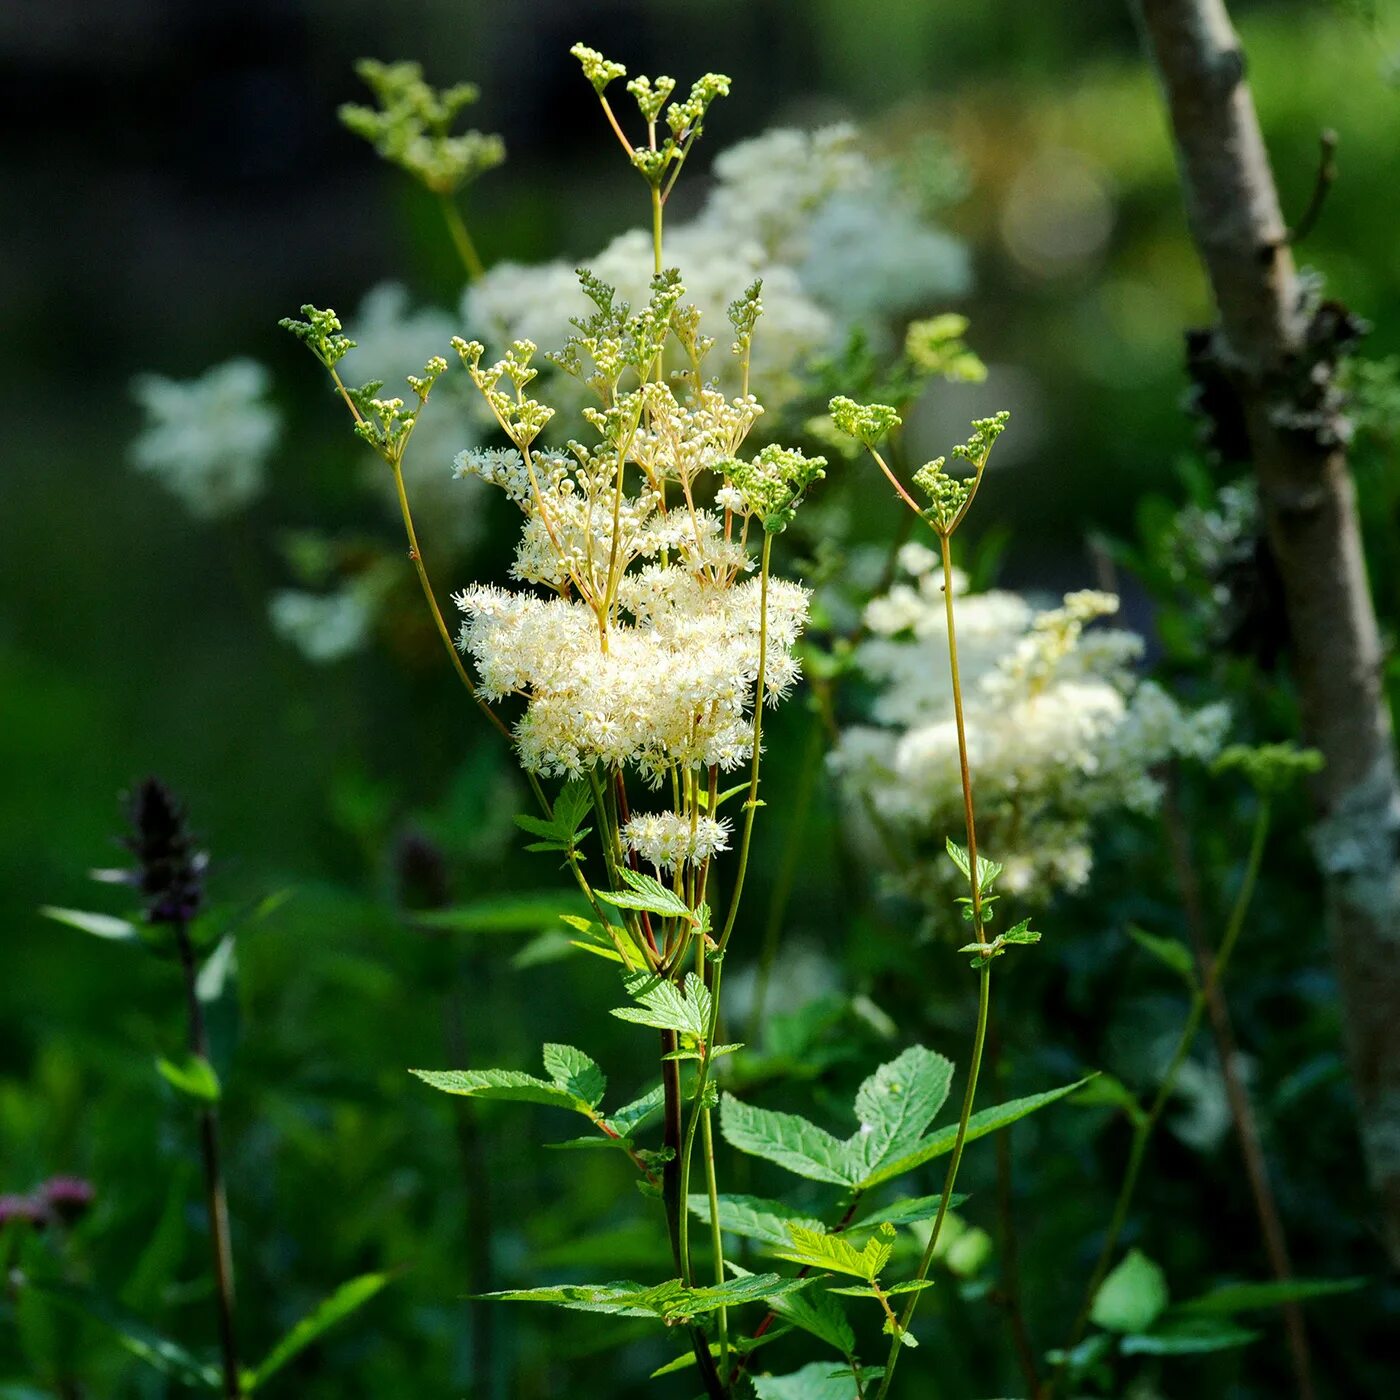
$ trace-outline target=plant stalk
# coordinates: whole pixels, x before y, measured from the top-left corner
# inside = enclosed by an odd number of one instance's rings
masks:
[[[486,268],[471,238],[461,214],[452,198],[447,195],[441,195],[440,203],[450,235],[469,279],[473,281],[478,280],[486,274]]]
[[[223,1394],[226,1400],[238,1400],[242,1392],[236,1342],[236,1298],[228,1211],[222,1164],[217,1112],[214,1104],[206,1104],[199,1110],[199,1129],[217,1308]],[[207,1064],[209,1060],[207,1030],[202,1003],[198,997],[195,955],[186,923],[176,923],[174,929],[186,996],[188,1027],[188,1044],[191,1055]]]

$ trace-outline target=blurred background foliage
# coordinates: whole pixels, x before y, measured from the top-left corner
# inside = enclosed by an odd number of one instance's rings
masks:
[[[508,822],[520,795],[504,754],[462,702],[415,597],[405,590],[381,645],[329,668],[311,668],[268,629],[265,596],[284,579],[276,535],[289,526],[381,528],[358,491],[362,457],[304,356],[274,325],[305,299],[346,308],[388,276],[425,301],[455,306],[460,274],[432,203],[336,125],[358,56],[421,58],[432,81],[481,84],[472,123],[505,134],[510,163],[472,188],[466,212],[486,259],[581,255],[639,219],[640,199],[566,50],[579,37],[643,71],[728,71],[736,81],[697,160],[774,124],[852,117],[946,194],[950,152],[962,189],[939,218],[970,247],[976,284],[958,306],[991,373],[985,386],[940,389],[923,408],[920,432],[937,447],[977,413],[1010,406],[1014,421],[970,528],[975,557],[1013,588],[1114,585],[1184,695],[1230,697],[1245,735],[1287,735],[1293,714],[1283,675],[1212,649],[1174,569],[1171,511],[1213,488],[1183,404],[1183,329],[1210,319],[1157,97],[1124,6],[993,0],[973,8],[912,0],[477,4],[56,2],[19,1],[0,16],[6,143],[0,357],[11,400],[0,549],[0,1194],[67,1172],[94,1183],[94,1211],[44,1250],[193,1343],[210,1340],[197,1170],[188,1116],[151,1067],[181,1037],[179,993],[169,966],[38,920],[42,902],[96,906],[84,872],[111,863],[117,793],[151,770],[185,793],[212,857],[211,888],[228,909],[292,892],[240,941],[236,984],[215,1025],[246,1346],[255,1354],[342,1277],[402,1265],[394,1285],[290,1372],[285,1390],[305,1396],[687,1394],[684,1382],[646,1382],[671,1349],[652,1337],[615,1361],[599,1350],[633,1323],[469,1306],[466,1291],[557,1277],[642,1275],[660,1266],[633,1190],[613,1154],[541,1154],[538,1144],[567,1134],[542,1111],[458,1105],[422,1090],[405,1065],[533,1066],[541,1038],[583,1044],[630,1092],[635,1033],[599,1014],[615,991],[606,965],[559,959],[521,930],[430,933],[412,925],[403,875],[436,848],[453,902],[553,886]],[[795,1075],[775,1101],[831,1116],[863,1074],[914,1037],[958,1058],[973,1000],[961,966],[841,851],[835,805],[819,778],[795,847],[781,818],[762,825],[743,961],[754,955],[774,888],[792,884],[762,1050],[740,1069],[754,1088]],[[1342,1064],[1336,1006],[1300,803],[1286,812],[1230,990],[1297,1266],[1310,1277],[1379,1273]],[[1296,218],[1314,186],[1320,129],[1339,132],[1339,178],[1301,256],[1373,328],[1365,356],[1400,351],[1400,246],[1394,236],[1400,18],[1385,4],[1274,0],[1235,6],[1286,211]],[[1184,1009],[1178,989],[1122,936],[1127,922],[1180,933],[1179,895],[1157,825],[1124,821],[1102,834],[1093,886],[1045,916],[1046,942],[1008,977],[1000,1093],[1030,1093],[1095,1066],[1146,1084]],[[271,496],[228,525],[200,526],[123,461],[137,422],[128,384],[140,370],[187,376],[239,352],[269,363],[289,425]],[[1016,1130],[1016,1207],[1028,1325],[1042,1347],[1060,1340],[1102,1230],[1127,1138],[1108,1110],[1061,1108]],[[1215,1076],[1206,1071],[1157,1144],[1132,1229],[1184,1297],[1216,1278],[1266,1275]],[[971,1400],[1016,1385],[991,1277],[976,1271],[924,1310],[925,1345],[904,1384],[937,1357],[938,1394]],[[0,1324],[0,1378],[23,1375],[20,1346],[95,1397],[170,1393],[102,1333],[30,1302]],[[1383,1395],[1397,1297],[1383,1284],[1310,1310],[1321,1395]],[[1121,1394],[1275,1397],[1290,1387],[1277,1320],[1261,1319],[1265,1340],[1235,1354],[1140,1367]],[[1250,800],[1226,782],[1185,774],[1178,797],[1216,929],[1237,876]],[[1397,467],[1381,421],[1357,453],[1379,607],[1395,626]],[[770,790],[800,790],[812,719],[798,703],[773,724]],[[967,1220],[995,1231],[993,1152],[969,1153]],[[895,507],[872,488],[858,529],[876,539],[897,527]],[[472,564],[484,576],[506,556],[498,529]],[[765,1190],[762,1169],[738,1162],[732,1188]]]

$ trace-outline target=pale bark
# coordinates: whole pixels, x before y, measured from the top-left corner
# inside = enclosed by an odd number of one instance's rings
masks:
[[[1174,136],[1192,235],[1210,281],[1221,320],[1212,344],[1213,359],[1235,394],[1257,480],[1268,540],[1282,580],[1292,659],[1306,737],[1327,759],[1314,790],[1319,816],[1315,845],[1326,883],[1326,913],[1334,949],[1362,1143],[1377,1201],[1379,1226],[1393,1261],[1400,1263],[1400,792],[1390,718],[1382,681],[1380,640],[1364,562],[1354,491],[1346,457],[1348,430],[1333,383],[1338,309],[1314,306],[1300,284],[1245,71],[1242,49],[1221,0],[1137,0],[1141,28],[1163,90]]]

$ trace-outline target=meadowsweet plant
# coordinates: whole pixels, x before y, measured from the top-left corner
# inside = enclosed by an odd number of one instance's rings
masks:
[[[966,909],[982,991],[981,1026],[957,1129],[929,1132],[952,1084],[952,1062],[918,1045],[876,1070],[859,1089],[847,1137],[719,1092],[726,1057],[741,1047],[723,1042],[723,971],[742,935],[742,899],[762,795],[763,709],[780,702],[799,680],[795,647],[808,613],[808,591],[774,573],[774,548],[825,473],[826,459],[778,441],[751,442],[765,409],[753,383],[754,357],[766,334],[767,284],[756,278],[727,304],[726,355],[710,318],[690,298],[684,256],[674,266],[663,213],[678,177],[729,79],[708,73],[680,100],[672,78],[633,77],[626,85],[637,115],[626,119],[612,105],[624,69],[582,44],[573,50],[649,200],[650,240],[638,251],[645,296],[628,299],[594,269],[577,273],[586,308],[546,357],[523,335],[496,346],[462,335],[407,379],[407,395],[385,396],[383,383],[346,384],[338,368],[354,348],[334,311],[310,306],[284,324],[326,368],[359,436],[391,475],[423,594],[464,690],[516,753],[538,808],[519,819],[533,849],[560,859],[588,911],[562,916],[580,946],[615,963],[620,980],[614,1016],[654,1032],[655,1082],[611,1109],[606,1072],[578,1047],[545,1044],[542,1077],[523,1067],[414,1072],[448,1094],[547,1105],[582,1117],[588,1140],[614,1146],[657,1207],[674,1272],[668,1279],[526,1286],[490,1296],[656,1320],[687,1338],[687,1352],[664,1371],[693,1365],[708,1396],[731,1396],[746,1375],[760,1396],[823,1394],[832,1378],[858,1396],[888,1384],[935,1254],[965,1143],[1071,1091],[1068,1087],[972,1115],[991,959],[1037,937],[1024,923],[991,936],[997,867],[978,855],[965,762],[967,848],[947,847],[969,882]],[[463,373],[483,402],[497,441],[459,452],[455,472],[498,488],[522,516],[509,587],[472,583],[452,598],[463,619],[454,638],[436,599],[404,481],[404,462],[440,381]],[[777,1201],[720,1192],[719,1138],[833,1194],[830,1223]],[[827,1356],[788,1377],[767,1377],[752,1353],[791,1329],[807,1335]],[[898,415],[843,400],[832,406],[836,424],[873,446]],[[942,1155],[950,1164],[940,1196],[891,1199],[889,1186]],[[970,505],[975,482],[956,500],[937,480],[928,519],[945,543]],[[891,1278],[899,1230],[928,1227],[914,1278]],[[556,436],[552,384],[573,385],[564,402],[584,401],[576,434]],[[726,1247],[737,1236],[791,1269],[743,1270]],[[961,324],[925,336],[938,365],[961,353]],[[891,1351],[884,1367],[864,1364],[866,1324],[881,1326]],[[979,478],[1001,417],[967,448]],[[844,1311],[848,1297],[870,1308],[853,1324]],[[731,861],[727,897],[719,898],[720,872]]]
[[[1219,748],[1229,716],[1222,704],[1186,711],[1155,682],[1137,678],[1144,640],[1130,630],[1090,625],[1119,611],[1115,595],[1086,590],[1067,594],[1059,606],[1043,608],[1010,591],[969,592],[965,575],[955,569],[951,578],[959,616],[960,665],[970,761],[977,774],[980,828],[1003,865],[1000,888],[1020,899],[1043,905],[1057,890],[1082,888],[1090,877],[1094,826],[1117,810],[1150,815],[1161,801],[1161,783],[1154,773],[1168,758],[1209,759]],[[874,848],[905,890],[935,908],[946,898],[952,872],[942,858],[941,839],[961,807],[961,774],[952,696],[932,679],[946,668],[950,648],[939,556],[915,542],[899,553],[899,578],[865,608],[866,639],[856,649],[854,665],[877,686],[869,723],[845,728],[831,758],[852,801],[852,819],[879,828]]]
[[[130,887],[140,896],[140,920],[52,905],[41,911],[51,919],[95,936],[146,949],[178,969],[186,1022],[186,1050],[157,1058],[154,1072],[194,1113],[197,1126],[209,1247],[212,1306],[218,1342],[217,1361],[164,1335],[106,1295],[49,1272],[22,1278],[19,1283],[54,1307],[89,1318],[117,1335],[127,1350],[183,1386],[237,1400],[253,1395],[326,1331],[370,1299],[389,1281],[386,1273],[365,1274],[344,1284],[284,1336],[256,1367],[241,1366],[232,1228],[219,1118],[222,1084],[211,1055],[207,1010],[227,992],[235,965],[238,932],[272,911],[274,899],[236,919],[216,918],[208,913],[206,886],[208,855],[198,844],[181,803],[164,783],[149,778],[137,786],[128,803],[129,833],[122,839],[134,862],[130,867],[92,872],[100,882]],[[93,1188],[85,1182],[59,1180],[24,1201],[33,1221],[76,1218],[92,1200]]]

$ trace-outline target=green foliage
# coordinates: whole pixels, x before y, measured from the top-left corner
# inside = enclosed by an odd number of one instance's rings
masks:
[[[624,975],[624,984],[639,1006],[614,1009],[611,1014],[620,1019],[665,1030],[675,1030],[701,1041],[707,1036],[712,1011],[711,994],[696,973],[687,974],[682,987],[645,972]]]
[[[217,1370],[125,1309],[89,1289],[61,1282],[30,1280],[25,1287],[72,1313],[90,1319],[112,1332],[126,1351],[180,1384],[206,1390],[218,1390],[222,1378]]]
[[[858,1248],[842,1235],[828,1233],[823,1229],[815,1229],[791,1222],[788,1226],[789,1242],[786,1248],[775,1250],[776,1256],[812,1269],[850,1275],[872,1284],[884,1269],[891,1255],[895,1233],[894,1227],[884,1223],[866,1242],[863,1248]]]
[[[694,911],[674,892],[652,876],[620,866],[619,872],[629,889],[622,891],[598,892],[598,897],[617,907],[651,913],[666,918],[674,918],[698,924],[701,915]]]
[[[920,1047],[913,1047],[865,1081],[856,1099],[856,1113],[864,1126],[844,1141],[800,1116],[752,1106],[727,1094],[722,1100],[721,1125],[724,1138],[737,1149],[770,1160],[797,1175],[862,1191],[891,1180],[953,1149],[956,1124],[926,1137],[927,1128],[945,1101],[953,1072],[950,1061]],[[1005,1126],[1066,1096],[1088,1080],[1082,1080],[1059,1089],[1015,1100],[972,1115],[968,1128],[969,1141]]]
[[[1152,934],[1134,925],[1130,925],[1127,931],[1132,940],[1194,989],[1196,983],[1195,966],[1190,950],[1178,939]]]
[[[940,377],[953,382],[980,383],[986,380],[986,365],[963,341],[970,325],[967,317],[954,313],[911,322],[906,332],[905,355],[916,370],[922,375]]]
[[[220,1097],[220,1083],[216,1072],[205,1056],[191,1055],[176,1063],[163,1057],[157,1059],[156,1068],[159,1075],[180,1094],[202,1103],[208,1104],[217,1102]]]
[[[1340,1279],[1292,1279],[1285,1281],[1251,1282],[1223,1284],[1196,1298],[1175,1305],[1173,1313],[1212,1314],[1225,1314],[1277,1307],[1288,1303],[1351,1293],[1366,1287],[1369,1280],[1362,1278]]]
[[[861,1368],[857,1374],[851,1367],[833,1368],[829,1363],[813,1362],[794,1373],[783,1376],[759,1375],[752,1379],[757,1400],[857,1400],[869,1386],[884,1374],[884,1368]]]
[[[599,1067],[582,1052],[570,1046],[551,1044],[544,1047],[543,1056],[545,1067],[551,1078],[547,1081],[520,1071],[505,1070],[430,1071],[413,1069],[409,1071],[428,1085],[450,1094],[478,1098],[537,1104],[571,1110],[597,1121],[596,1111],[606,1085],[606,1079]]]
[[[785,1247],[791,1243],[789,1226],[798,1225],[815,1230],[823,1229],[821,1222],[782,1202],[753,1196],[718,1194],[720,1227],[727,1233],[758,1240],[769,1245]],[[689,1209],[706,1225],[711,1221],[709,1195],[693,1194],[689,1198]]]
[[[600,1284],[561,1285],[519,1290],[507,1290],[478,1295],[482,1300],[547,1303],[573,1310],[659,1320],[670,1326],[725,1308],[736,1307],[746,1303],[766,1302],[798,1292],[809,1285],[808,1279],[785,1279],[769,1272],[730,1280],[721,1285],[689,1288],[678,1278],[653,1287],[629,1281]]]
[[[1090,1316],[1094,1323],[1110,1331],[1122,1333],[1141,1333],[1149,1329],[1167,1307],[1169,1296],[1165,1276],[1161,1268],[1135,1248],[1105,1278],[1094,1297]]]
[[[367,58],[356,64],[356,72],[374,94],[379,108],[344,103],[338,112],[343,126],[370,143],[381,157],[407,172],[435,194],[447,196],[504,162],[506,154],[503,138],[472,130],[454,136],[450,130],[463,109],[477,101],[480,90],[472,83],[460,83],[439,91],[424,81],[421,65],[411,62],[383,63]]]
[[[591,806],[591,797],[587,784],[580,780],[574,780],[567,784],[554,803],[550,818],[546,820],[523,814],[517,814],[514,819],[517,825],[527,832],[541,838],[525,848],[532,852],[552,851],[561,852],[572,857],[576,854],[578,845],[592,831],[591,827],[579,827]]]
[[[1093,1079],[1092,1075],[1056,1089],[1022,1097],[973,1113],[969,1119],[965,1141],[971,1142],[1011,1124],[1066,1097]],[[868,1189],[894,1179],[952,1150],[956,1139],[956,1125],[949,1125],[925,1137],[914,1151],[894,1161],[881,1164],[862,1184],[862,1189]]]
[[[372,1299],[390,1282],[390,1276],[383,1273],[369,1273],[345,1282],[289,1331],[273,1348],[256,1368],[243,1379],[244,1388],[249,1393],[259,1388],[275,1374],[283,1369],[299,1354],[317,1341],[330,1329],[350,1316]]]

